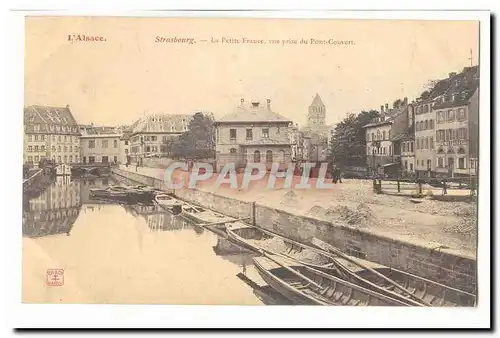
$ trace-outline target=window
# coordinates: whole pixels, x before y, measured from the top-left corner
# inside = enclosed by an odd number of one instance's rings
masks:
[[[413,163],[411,163],[409,165],[410,167],[410,171],[413,171]]]
[[[95,163],[95,157],[93,156],[89,156],[89,163]]]
[[[41,135],[41,140],[44,141],[45,141],[45,135]]]
[[[466,119],[465,109],[464,108],[460,108],[458,111],[457,119],[460,121],[462,121]]]
[[[58,135],[58,142],[61,142],[61,135]],[[59,161],[59,163],[60,163],[60,162]]]
[[[67,155],[64,155],[64,163],[67,163],[68,162]]]
[[[424,130],[427,130],[429,128],[428,121],[429,120],[425,120],[424,126]]]
[[[34,146],[34,151],[37,152],[39,151],[39,146],[37,145]]]
[[[439,168],[443,168],[444,166],[444,157],[438,157],[438,166]]]
[[[405,159],[404,164],[405,170],[408,170],[408,161],[406,160]]]
[[[118,162],[118,158],[119,157],[115,156],[113,158],[114,163],[117,163]]]
[[[102,140],[102,148],[106,149],[107,147],[108,149],[108,140]]]
[[[157,141],[157,136],[151,136],[151,141]]]
[[[64,140],[66,143],[67,139],[67,136],[65,134],[64,136]]]
[[[375,133],[370,134],[372,135],[372,141],[375,141]]]
[[[33,151],[32,146],[28,146],[27,148],[27,152],[32,152]]]
[[[383,131],[383,140],[387,139],[386,138],[386,131]]]
[[[45,147],[43,144],[41,147],[41,151],[44,152],[45,152]]]
[[[236,131],[236,129],[230,129],[230,138],[231,140],[235,140],[236,138],[236,134],[237,136]]]
[[[252,140],[253,138],[253,130],[251,129],[246,129],[246,139],[248,140]]]
[[[73,162],[73,158],[71,154],[69,157],[69,162],[72,163]]]
[[[61,146],[58,146],[58,152],[61,152]]]
[[[32,134],[28,135],[28,141],[32,141],[32,135],[30,135]]]
[[[237,150],[235,148],[231,148],[230,150],[230,154],[236,154]]]
[[[269,129],[267,128],[263,128],[262,131],[262,137],[265,138],[269,138]]]
[[[123,144],[128,145],[129,140],[128,142],[127,140],[123,142],[125,143]]]
[[[129,150],[127,149],[125,149],[125,154],[128,154],[129,152]],[[165,150],[165,152],[166,152],[166,151]]]
[[[465,158],[461,157],[458,160],[458,168],[461,169],[465,169]]]
[[[454,111],[452,110],[448,110],[447,120],[450,121],[454,121],[455,117],[454,115]]]
[[[428,159],[427,162],[427,169],[430,170],[431,168],[431,163],[432,165],[431,159]]]
[[[415,151],[413,150],[414,146],[414,143],[412,142],[410,142],[410,152],[411,152]]]
[[[273,154],[271,150],[267,150],[269,151],[266,151],[266,162],[269,163],[273,163]]]
[[[55,152],[56,151],[56,147],[54,146],[52,146],[52,151]]]
[[[33,157],[32,156],[28,156],[28,162],[33,162]]]
[[[37,162],[39,162],[39,156],[38,155],[34,157],[34,161]]]
[[[117,148],[118,146],[118,141],[116,140],[114,140],[113,144],[114,142],[114,148]]]
[[[147,153],[151,152],[151,147],[150,146],[146,146],[145,148],[145,152],[149,152]]]
[[[389,129],[388,134],[388,138],[390,141],[391,137],[391,132]]]
[[[429,121],[429,129],[434,129],[434,120],[432,119],[430,120]]]
[[[261,160],[260,151],[256,150],[254,153],[254,162],[256,163],[260,163]]]
[[[64,152],[67,152],[67,146],[62,147],[64,148]]]
[[[434,141],[432,135],[429,139],[429,145],[430,149],[434,149]]]
[[[416,149],[418,150],[420,147],[419,148],[420,144],[419,139],[416,139]]]
[[[151,146],[151,152],[152,152],[156,153],[158,148],[156,147],[158,146]]]
[[[283,150],[282,149],[279,153],[279,160],[281,163],[285,162],[285,151]]]
[[[425,149],[429,149],[429,140],[427,136],[425,139]]]
[[[89,148],[91,149],[95,148],[95,140],[89,140]]]
[[[34,140],[37,141],[38,141],[38,135],[34,135]]]
[[[444,122],[445,112],[441,111],[440,110],[437,114],[437,123],[439,124]]]

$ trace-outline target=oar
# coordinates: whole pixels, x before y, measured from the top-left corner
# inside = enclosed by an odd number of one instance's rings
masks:
[[[275,263],[289,271],[298,276],[304,280],[322,290],[324,289],[323,287],[304,275],[288,266],[287,266],[275,259],[270,255],[268,254],[263,250],[261,251],[262,255]]]
[[[360,267],[361,268],[371,272],[383,279],[395,287],[414,298],[418,301],[423,303],[423,304],[428,306],[432,306],[432,305],[420,298],[386,276],[380,273],[374,269],[359,262],[351,258],[347,255],[343,253],[339,250],[332,246],[327,243],[322,244],[327,247],[329,251],[334,253],[344,259]],[[316,242],[320,242],[321,241],[315,238]],[[347,267],[344,268],[348,269]]]

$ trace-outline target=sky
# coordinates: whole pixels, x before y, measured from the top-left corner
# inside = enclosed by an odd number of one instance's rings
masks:
[[[73,114],[79,124],[112,125],[130,124],[148,113],[186,114],[201,111],[213,112],[216,118],[231,112],[242,100],[263,102],[270,97],[272,109],[301,125],[305,125],[308,108],[317,92],[326,106],[326,123],[337,123],[349,113],[372,109],[406,96],[411,101],[422,92],[429,81],[447,77],[450,72],[458,72],[472,63],[477,65],[479,45],[479,23],[475,21],[292,19],[174,18],[82,17],[27,17],[25,35],[25,105],[36,104],[58,106],[70,105]],[[263,40],[265,44],[210,43],[212,38]],[[195,44],[155,43],[157,37],[195,38]],[[103,36],[105,42],[69,42],[68,35]],[[311,44],[310,40],[350,41],[344,45]],[[287,39],[296,40],[297,44],[280,44]],[[269,43],[271,39],[280,41],[277,45]],[[307,40],[309,44],[299,44],[301,39]]]

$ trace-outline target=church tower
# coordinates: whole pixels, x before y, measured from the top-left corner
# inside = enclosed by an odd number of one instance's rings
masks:
[[[320,129],[325,126],[326,122],[326,108],[319,95],[317,93],[309,107],[307,121],[308,126],[312,129]]]

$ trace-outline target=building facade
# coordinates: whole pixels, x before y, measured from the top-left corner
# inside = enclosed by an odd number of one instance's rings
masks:
[[[380,173],[397,173],[401,172],[401,143],[403,138],[400,135],[408,132],[409,116],[408,101],[405,97],[404,100],[399,100],[395,101],[391,109],[386,102],[385,106],[381,106],[381,115],[370,123],[364,126],[366,141],[366,149],[368,172],[369,174]]]
[[[135,122],[131,127],[130,142],[129,141],[130,156],[134,162],[141,158],[155,156],[161,156],[167,153],[167,148],[166,144],[169,139],[175,138],[181,135],[188,130],[189,124],[194,115],[184,114],[153,114],[142,118]]]
[[[116,164],[120,163],[121,152],[120,147],[121,144],[120,139],[122,135],[118,134],[93,134],[89,135],[82,135],[80,139],[81,157],[83,163],[105,163]]]
[[[435,175],[436,167],[435,150],[435,146],[436,113],[433,109],[433,99],[425,100],[415,103],[414,107],[415,111],[415,158],[416,172],[419,177],[425,176],[430,177]]]
[[[290,137],[290,133],[293,126],[292,121],[281,115],[272,111],[271,102],[268,98],[266,105],[261,105],[258,101],[250,102],[245,102],[243,98],[240,104],[233,112],[228,114],[215,122],[216,132],[216,158],[217,170],[229,163],[234,163],[237,168],[242,168],[248,163],[265,163],[268,170],[273,163],[280,163],[280,166],[287,167],[292,158],[292,147]]]
[[[24,108],[24,148],[23,157],[24,163],[38,164],[39,161],[43,159],[51,160],[57,163],[74,163],[80,161],[80,143],[79,139],[80,135],[79,128],[70,110],[69,104],[65,107],[54,107],[38,105],[33,105]]]

